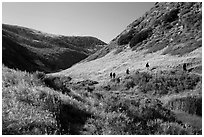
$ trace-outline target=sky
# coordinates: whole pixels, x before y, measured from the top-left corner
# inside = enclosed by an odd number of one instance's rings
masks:
[[[6,24],[15,25],[26,27],[42,31],[48,33],[70,36],[92,36],[98,38],[104,42],[108,43],[119,34],[131,23],[135,20],[143,15],[144,13],[152,8],[154,4],[153,2],[83,2],[26,2],[2,2],[2,23]]]

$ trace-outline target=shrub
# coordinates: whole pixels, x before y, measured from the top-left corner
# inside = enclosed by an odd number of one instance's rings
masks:
[[[154,27],[156,27],[161,24],[161,20],[159,19],[155,19],[152,24],[153,24]]]
[[[126,89],[127,90],[134,87],[135,85],[134,81],[132,80],[134,79],[126,79],[123,81],[123,85]]]
[[[202,24],[201,26],[202,22],[202,13],[200,12],[196,14],[193,12],[189,12],[191,13],[185,14],[186,15],[182,17],[182,19],[184,21],[182,21],[185,26],[186,29],[195,29],[199,30],[202,29]]]
[[[70,77],[62,76],[46,76],[43,80],[46,86],[47,85],[49,87],[53,88],[55,90],[60,90],[63,92],[61,93],[66,93],[70,92],[70,88],[69,90],[67,86],[68,84],[68,83],[71,79]]]
[[[40,81],[36,77],[29,73],[13,70],[3,67],[2,88],[2,122],[3,126],[2,131],[3,134],[13,134],[17,135],[24,134],[53,134],[57,133],[58,129],[54,115],[55,107],[55,102],[53,102],[54,95],[51,94],[52,90],[44,87],[44,88],[40,86]],[[43,93],[39,90],[42,89]]]
[[[46,75],[45,73],[40,71],[37,71],[33,74],[35,75],[37,79],[44,79]]]
[[[199,116],[202,116],[202,96],[188,96],[184,97],[180,97],[173,99],[172,99],[165,105],[168,107],[173,110],[180,110],[186,112],[190,114],[195,114]]]
[[[153,91],[158,95],[162,95],[172,93],[177,93],[182,92],[186,90],[190,90],[195,88],[198,82],[202,80],[201,79],[200,76],[193,74],[189,74],[186,72],[177,72],[174,74],[169,73],[165,74],[158,74],[154,76],[146,72],[140,72],[128,77],[128,82],[130,78],[131,79],[134,81],[131,85],[138,85],[139,90],[144,93],[149,93]]]
[[[159,130],[158,130],[160,134],[173,135],[188,135],[193,134],[193,129],[190,127],[185,127],[177,123],[173,122],[166,122],[164,123],[163,123],[159,126],[161,126]]]
[[[118,40],[118,45],[123,45],[128,44],[133,37],[135,32],[134,31],[133,29],[131,30],[125,34],[121,35]]]
[[[162,20],[166,23],[168,22],[172,22],[176,20],[177,18],[178,20],[178,17],[179,9],[172,9],[171,11],[165,14]]]
[[[88,127],[90,132],[86,134],[93,134],[126,135],[131,135],[136,134],[140,135],[149,134],[156,134],[161,124],[167,122],[176,122],[176,120],[170,110],[164,108],[159,100],[155,99],[152,99],[146,96],[138,96],[130,98],[129,96],[112,95],[109,94],[105,96],[103,105],[103,111],[101,112],[97,112],[97,117],[89,119],[88,122],[85,126]]]
[[[137,44],[143,41],[144,40],[145,40],[152,35],[152,29],[150,28],[148,29],[146,29],[134,35],[134,36],[130,41],[130,46],[131,48],[135,46]]]

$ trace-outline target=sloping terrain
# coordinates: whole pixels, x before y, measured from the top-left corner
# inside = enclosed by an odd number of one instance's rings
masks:
[[[53,134],[62,135],[66,134],[91,135],[202,135],[202,36],[201,28],[202,8],[202,3],[155,3],[155,6],[143,16],[132,23],[108,45],[66,70],[55,73],[46,74],[42,72],[37,72],[31,73],[10,69],[3,65],[2,90],[2,127],[3,134]],[[187,24],[185,29],[180,30],[181,26],[173,24],[174,21],[179,24]],[[110,76],[110,72],[117,74],[114,78]],[[185,62],[187,66],[186,69],[182,68]],[[148,61],[149,67],[145,67]]]
[[[11,68],[16,68],[21,70],[34,71],[55,72],[69,67],[85,58],[89,55],[92,54],[107,44],[98,39],[93,37],[71,37],[54,35],[45,33],[35,30],[27,28],[22,27],[3,24],[2,27],[2,47],[3,63],[7,66]]]
[[[87,85],[94,85],[98,82],[90,81],[84,81],[68,87],[65,83],[71,81],[70,77],[48,77],[41,73],[31,73],[13,70],[8,68],[3,65],[2,86],[2,134],[7,135],[20,135],[24,134],[29,135],[60,135],[69,134],[76,135],[74,134],[91,135],[121,135],[140,134],[144,135],[153,134],[201,134],[200,125],[197,124],[198,128],[191,126],[187,126],[177,119],[174,113],[162,105],[162,102],[155,98],[144,94],[134,94],[135,90],[121,92],[120,94],[112,93],[109,91],[86,90]],[[186,118],[182,117],[184,122]],[[196,122],[192,118],[191,121]]]
[[[91,85],[87,90],[88,92],[91,89],[92,92],[109,92],[106,94],[112,95],[125,96],[132,95],[132,96],[144,94],[160,100],[164,106],[170,109],[174,113],[177,118],[185,124],[201,129],[203,124],[201,123],[194,124],[202,118],[202,3],[182,2],[170,3],[155,3],[154,7],[144,15],[132,23],[106,46],[70,68],[57,73],[50,74],[47,76],[68,76],[72,78],[72,83],[78,83],[87,80],[92,80],[98,82],[94,89]],[[110,77],[111,72],[116,74],[115,78]],[[126,69],[130,69],[128,75]],[[147,62],[149,65],[148,69],[146,66]],[[184,69],[184,64],[186,64],[186,69]]]
[[[103,81],[108,80],[110,72],[116,72],[117,75],[121,75],[125,74],[126,68],[133,72],[139,70],[146,70],[145,64],[149,61],[150,68],[154,68],[154,71],[177,69],[182,69],[182,65],[185,63],[187,64],[187,68],[190,69],[196,73],[201,73],[202,63],[202,11],[202,3],[191,3],[155,3],[155,6],[152,8],[141,17],[132,23],[119,35],[111,41],[109,45],[106,46],[94,54],[91,55],[87,58],[79,63],[68,69],[60,72],[57,74],[68,75],[75,78],[81,79],[85,79],[89,78],[94,80]]]

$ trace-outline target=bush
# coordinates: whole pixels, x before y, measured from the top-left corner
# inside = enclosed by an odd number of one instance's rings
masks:
[[[55,97],[51,89],[43,87],[39,83],[43,84],[32,74],[28,73],[14,70],[3,67],[2,88],[2,128],[2,134],[6,134],[9,135],[13,134],[18,135],[25,134],[29,135],[34,134],[53,134],[57,133],[58,129],[55,117],[54,116],[56,105],[53,101]]]
[[[202,22],[202,13],[200,12],[196,14],[193,13],[195,12],[191,12],[187,14],[186,13],[184,17],[182,17],[183,23],[186,29],[190,29],[201,30],[202,28],[202,24],[201,26]]]
[[[46,86],[53,88],[55,90],[61,90],[63,94],[65,93],[69,93],[70,91],[71,90],[67,87],[68,83],[71,79],[71,77],[61,76],[47,76],[43,79],[43,83],[44,82]]]
[[[133,37],[135,32],[134,31],[133,29],[131,30],[127,33],[120,36],[118,40],[118,45],[124,45],[129,43]]]
[[[159,126],[161,126],[159,130],[158,129],[159,133],[159,134],[172,135],[188,135],[193,134],[193,129],[190,127],[185,127],[177,123],[173,122],[167,122],[163,123]]]
[[[156,27],[161,24],[161,20],[159,19],[155,19],[152,24],[155,28]]]
[[[169,108],[173,110],[180,110],[186,112],[190,114],[194,114],[200,116],[202,116],[202,97],[201,95],[199,96],[192,96],[180,97],[173,99],[172,99],[165,105]]]
[[[139,90],[144,93],[146,93],[154,91],[154,93],[158,95],[162,95],[172,93],[178,93],[182,92],[186,90],[190,90],[194,89],[199,81],[201,81],[201,77],[197,75],[193,74],[189,74],[186,72],[178,72],[174,74],[169,73],[165,74],[158,74],[155,76],[152,75],[146,72],[141,72],[128,77],[130,78],[127,79],[131,79],[135,82],[134,83],[130,85],[138,85]]]
[[[130,46],[131,48],[135,46],[137,44],[143,41],[144,40],[145,40],[152,35],[152,29],[150,28],[148,29],[146,29],[134,35],[134,36],[130,41]]]
[[[86,123],[85,127],[89,128],[89,132],[86,133],[89,134],[97,134],[102,135],[100,134],[119,135],[131,135],[136,134],[138,135],[157,134],[158,130],[161,126],[162,123],[169,122],[173,122],[177,123],[175,118],[173,114],[171,111],[162,107],[162,103],[158,100],[156,99],[152,99],[146,96],[139,96],[133,97],[131,98],[127,96],[113,95],[107,94],[109,95],[104,96],[103,111],[101,112],[97,112],[97,117],[89,119],[87,125]],[[160,133],[161,134],[164,132]]]
[[[129,78],[131,79],[126,79],[123,81],[123,85],[126,89],[127,90],[134,87],[135,85],[134,81],[132,80],[134,79]]]
[[[175,21],[177,18],[178,20],[178,17],[179,9],[172,9],[171,11],[165,14],[162,20],[166,23],[169,22],[169,23]]]
[[[37,71],[33,74],[35,75],[37,79],[44,79],[46,75],[45,73],[40,71]]]

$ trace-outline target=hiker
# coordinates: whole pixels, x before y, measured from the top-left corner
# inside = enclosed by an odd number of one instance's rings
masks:
[[[126,72],[126,74],[129,74],[129,69],[127,69]]]
[[[120,84],[120,78],[119,77],[116,79],[118,84],[119,82]]]
[[[113,73],[113,77],[115,80],[116,75],[117,74]]]
[[[183,71],[187,71],[187,67],[186,69],[187,65],[185,62],[183,65]]]
[[[112,78],[112,71],[110,74],[111,80]]]
[[[149,68],[149,64],[147,62],[146,66],[147,70]]]

